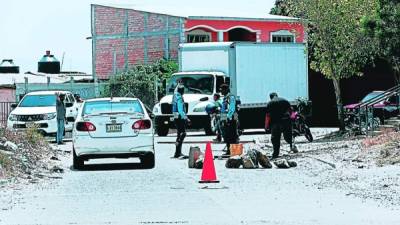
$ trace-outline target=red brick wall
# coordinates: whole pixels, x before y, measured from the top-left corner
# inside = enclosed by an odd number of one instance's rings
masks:
[[[141,37],[139,38],[130,39],[128,43],[128,65],[143,64],[144,62],[144,38]]]
[[[121,72],[134,65],[139,64],[151,63],[163,58],[168,58],[177,60],[178,55],[177,51],[182,35],[182,23],[184,22],[182,18],[127,9],[122,9],[97,5],[92,5],[92,14],[93,74],[100,79],[107,79],[112,75],[116,73]]]
[[[119,9],[106,7],[98,7],[95,11],[95,15],[96,21],[95,19],[96,31],[95,29],[96,35],[120,34],[123,33],[123,26],[125,15],[124,16],[124,11],[123,9]]]

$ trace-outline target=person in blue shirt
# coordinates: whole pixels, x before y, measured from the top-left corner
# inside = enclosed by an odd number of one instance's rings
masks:
[[[224,97],[221,110],[221,118],[223,122],[224,120],[224,130],[223,134],[224,136],[224,140],[227,146],[227,155],[230,155],[230,145],[238,143],[238,124],[237,122],[238,118],[236,104],[236,96],[230,93],[230,90],[228,85],[227,84],[223,84],[222,86],[221,84],[221,94],[225,96]]]
[[[180,83],[179,83],[175,91],[173,96],[172,109],[174,117],[174,120],[177,131],[176,148],[174,156],[174,158],[178,158],[185,155],[182,154],[182,146],[184,139],[186,136],[186,127],[187,123],[190,123],[190,121],[186,114],[186,110],[185,108],[183,96],[184,92],[184,85]]]
[[[64,104],[65,94],[58,94],[57,92],[56,97],[56,105],[57,129],[56,140],[57,144],[63,144],[64,129],[66,122],[66,108]]]

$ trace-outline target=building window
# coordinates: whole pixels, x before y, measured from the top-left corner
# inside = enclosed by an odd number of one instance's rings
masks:
[[[293,40],[293,36],[279,35],[273,35],[272,38],[272,42],[294,42]]]
[[[295,41],[295,35],[290,32],[286,30],[280,30],[282,31],[272,32],[271,35],[271,42],[275,42],[282,43],[282,42],[287,43],[294,43]]]
[[[187,36],[187,42],[189,43],[206,42],[210,42],[210,39],[208,35],[191,34],[190,34],[188,35]]]
[[[211,33],[207,32],[203,30],[194,30],[189,32],[188,31],[186,38],[186,42],[189,43],[206,42],[210,42],[211,40]]]

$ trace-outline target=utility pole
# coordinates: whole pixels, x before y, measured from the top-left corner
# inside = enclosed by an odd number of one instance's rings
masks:
[[[156,73],[155,80],[154,79],[155,93],[155,98],[154,103],[158,102],[158,73]]]

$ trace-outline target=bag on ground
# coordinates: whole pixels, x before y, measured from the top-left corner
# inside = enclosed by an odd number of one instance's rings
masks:
[[[257,155],[258,163],[262,166],[260,167],[267,168],[271,168],[273,167],[267,155],[264,153],[260,151],[257,151]]]
[[[188,167],[191,168],[196,168],[195,164],[196,164],[197,161],[203,154],[198,146],[191,146],[189,152]]]
[[[238,156],[233,156],[229,158],[226,162],[225,167],[228,168],[240,168],[240,166],[241,166],[243,162],[242,157],[237,155]]]

